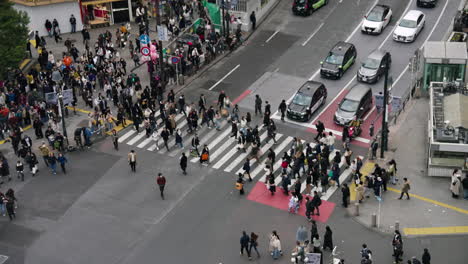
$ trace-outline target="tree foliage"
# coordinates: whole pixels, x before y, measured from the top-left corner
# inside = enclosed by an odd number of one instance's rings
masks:
[[[17,68],[20,62],[24,59],[26,48],[26,44],[28,40],[28,35],[29,31],[28,27],[29,19],[28,15],[22,11],[18,11],[12,7],[13,4],[7,0],[0,0],[0,78],[4,77],[8,68]]]

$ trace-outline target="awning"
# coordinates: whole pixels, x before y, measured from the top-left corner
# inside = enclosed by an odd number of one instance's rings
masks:
[[[81,5],[85,6],[90,5],[95,5],[105,3],[115,2],[124,1],[122,0],[98,0],[94,1],[81,1]]]

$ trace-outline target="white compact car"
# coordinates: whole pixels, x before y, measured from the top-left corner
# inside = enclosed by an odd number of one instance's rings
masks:
[[[413,42],[419,34],[423,28],[425,24],[425,16],[423,12],[416,10],[410,10],[399,22],[395,29],[393,33],[393,40],[400,42]]]
[[[363,33],[372,34],[378,34],[382,33],[383,29],[388,25],[392,18],[392,11],[389,6],[385,5],[377,4],[379,5],[374,6],[370,12],[365,16],[362,23],[361,30]]]

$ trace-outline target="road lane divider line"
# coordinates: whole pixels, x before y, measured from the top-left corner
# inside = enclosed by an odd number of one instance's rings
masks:
[[[277,30],[264,42],[267,43],[272,39],[273,39],[274,35],[275,37],[277,33],[278,34],[280,30]]]
[[[316,29],[307,39],[307,40],[302,43],[302,46],[306,46],[309,41],[315,36],[324,24],[324,22],[322,22]]]
[[[240,64],[239,64],[235,67],[223,77],[211,87],[207,90],[211,90],[210,91],[213,89],[223,81],[231,74],[240,67]]]

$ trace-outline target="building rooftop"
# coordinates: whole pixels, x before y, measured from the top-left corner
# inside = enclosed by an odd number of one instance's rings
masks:
[[[465,64],[468,59],[467,47],[466,43],[462,42],[452,42],[432,41],[428,41],[424,47],[424,57],[428,63],[440,63],[461,64]]]

